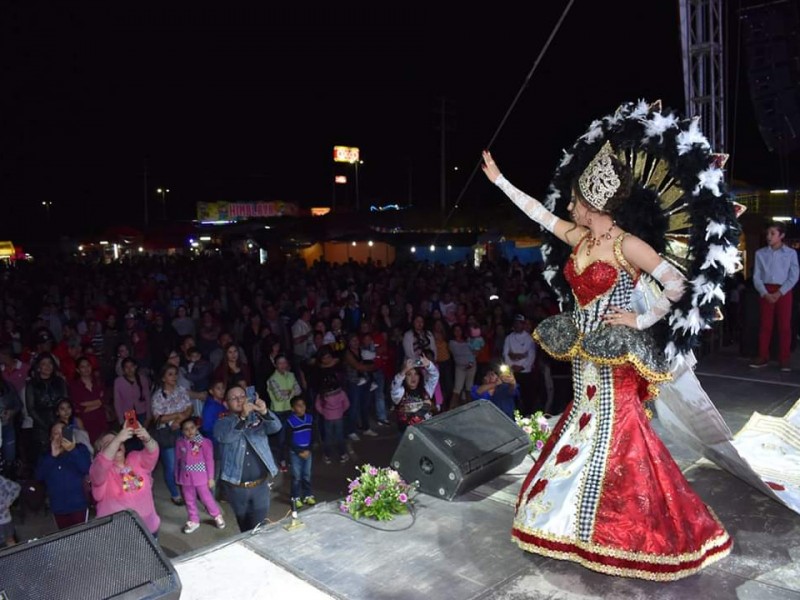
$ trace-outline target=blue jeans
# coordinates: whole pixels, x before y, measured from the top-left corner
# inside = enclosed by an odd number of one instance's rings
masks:
[[[347,453],[345,442],[344,429],[344,419],[337,419],[335,420],[324,420],[324,430],[325,434],[324,441],[324,452],[327,457],[331,458],[331,452],[335,447],[340,457]]]
[[[287,462],[287,422],[292,411],[275,412],[281,423],[281,428],[277,433],[273,434],[268,437],[269,441],[270,449],[277,464],[279,464]]]
[[[173,448],[160,449],[160,458],[164,472],[164,480],[168,488],[170,494],[172,498],[181,498],[181,493],[176,484],[174,476],[175,460],[175,449]]]
[[[13,421],[2,426],[2,458],[6,469],[11,469],[16,459],[16,433]]]
[[[251,488],[244,488],[226,483],[225,488],[225,496],[231,507],[237,520],[240,531],[244,532],[252,529],[266,518],[269,512],[271,491],[268,482],[264,481],[261,485]]]
[[[387,421],[387,416],[385,398],[385,376],[382,370],[377,370],[371,373],[372,379],[378,387],[374,392],[374,398],[376,419],[380,421]]]
[[[348,382],[347,387],[347,394],[350,402],[350,406],[347,412],[347,434],[356,433],[360,430],[365,430],[370,428],[369,417],[370,407],[368,402],[370,397],[369,384],[358,385],[353,382]]]
[[[295,450],[290,450],[290,460],[292,480],[291,481],[291,497],[295,499],[305,498],[313,495],[311,485],[311,478],[312,456],[309,449],[309,454],[307,458],[301,458]]]

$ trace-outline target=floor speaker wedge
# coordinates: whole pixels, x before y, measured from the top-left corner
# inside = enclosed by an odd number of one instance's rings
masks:
[[[69,528],[37,540],[13,546],[0,551],[0,598],[12,600],[34,599],[83,600],[115,599],[120,600],[162,599],[177,600],[181,592],[181,583],[173,566],[136,514],[130,511],[124,511]]]
[[[478,400],[436,416],[420,424],[406,429],[391,460],[391,465],[408,481],[418,481],[420,492],[447,500],[451,500],[500,475],[517,466],[524,460],[529,448],[529,438],[511,419],[489,401]]]

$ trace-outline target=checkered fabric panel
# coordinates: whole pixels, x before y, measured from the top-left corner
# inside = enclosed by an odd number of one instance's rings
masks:
[[[599,412],[592,454],[586,466],[587,471],[584,478],[582,495],[579,500],[580,504],[578,519],[578,538],[583,541],[590,541],[592,536],[597,508],[601,493],[604,473],[606,466],[613,422],[613,408],[614,396],[612,367],[604,366],[599,368],[601,385],[596,396],[599,406]]]

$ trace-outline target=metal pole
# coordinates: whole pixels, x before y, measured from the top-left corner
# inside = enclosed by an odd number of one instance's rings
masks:
[[[356,202],[356,211],[358,212],[360,209],[359,185],[358,165],[360,161],[355,161],[355,180]]]
[[[148,205],[148,186],[147,165],[147,161],[145,157],[144,161],[143,182],[143,197],[144,219],[144,229],[147,229],[149,224]]]
[[[446,212],[446,154],[445,150],[446,138],[446,113],[445,98],[441,97],[440,126],[440,148],[441,152],[440,157],[440,211],[442,220],[444,220]]]

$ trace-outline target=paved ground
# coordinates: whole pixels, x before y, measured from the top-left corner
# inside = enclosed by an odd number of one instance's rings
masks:
[[[724,390],[727,384],[752,386],[755,391],[761,383],[770,383],[785,387],[787,396],[800,397],[800,351],[793,355],[793,372],[781,373],[775,364],[756,371],[748,367],[749,359],[740,355],[737,348],[729,347],[720,350],[713,355],[701,356],[697,371],[702,382],[714,402],[721,404],[726,401]],[[336,462],[330,465],[323,464],[321,450],[315,451],[312,480],[316,497],[322,502],[333,501],[343,497],[347,484],[347,478],[353,476],[355,466],[364,462],[371,462],[378,465],[387,465],[397,445],[398,435],[395,427],[380,429],[377,438],[365,438],[351,445],[351,461],[343,465]],[[186,519],[185,508],[171,504],[159,467],[155,474],[155,493],[157,509],[162,520],[160,542],[168,556],[176,557],[228,539],[239,533],[229,506],[223,502],[222,506],[229,526],[224,530],[217,530],[207,515],[201,528],[189,535],[183,534],[181,528]],[[25,515],[15,512],[18,536],[22,540],[43,537],[56,530],[52,517],[48,512]],[[276,522],[289,514],[289,477],[281,477],[275,482],[269,519]],[[752,411],[769,412],[770,406],[763,406],[758,393],[753,393],[745,406],[738,407],[734,412],[726,411],[726,419],[734,418],[737,422],[728,422],[734,433],[742,426]],[[680,465],[680,457],[676,456]]]
[[[211,518],[201,512],[202,527],[188,536],[180,531],[187,518],[186,509],[171,504],[160,465],[154,473],[156,509],[162,520],[159,536],[160,543],[168,556],[173,557],[225,540],[239,533],[233,513],[226,502],[221,503],[228,526],[223,530],[216,529]],[[336,461],[329,465],[323,464],[321,447],[315,451],[312,472],[312,482],[316,498],[321,502],[332,501],[342,497],[347,485],[347,479],[355,474],[355,466],[367,461],[383,465],[388,463],[398,441],[398,434],[395,427],[376,428],[380,436],[372,438],[365,437],[360,442],[349,442],[351,460],[343,465]],[[15,509],[14,516],[18,537],[22,541],[43,537],[57,530],[52,515],[46,510],[26,515]],[[269,518],[273,521],[286,517],[290,510],[290,491],[289,478],[287,473],[276,478],[273,488],[272,501]]]

